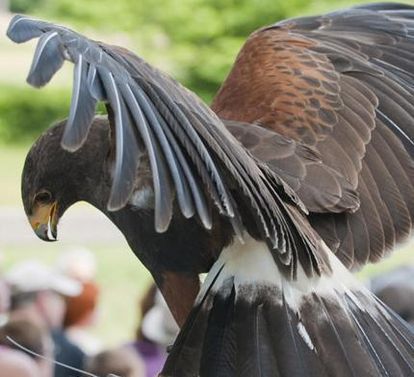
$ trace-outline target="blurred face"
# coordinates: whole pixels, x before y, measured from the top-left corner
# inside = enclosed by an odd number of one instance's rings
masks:
[[[38,358],[36,361],[40,371],[40,375],[43,377],[53,377],[54,373],[54,365],[52,361],[54,358],[54,347],[53,342],[51,338],[48,334],[45,334],[43,341],[44,345],[44,352],[43,356],[47,359]]]
[[[22,352],[8,349],[0,351],[0,377],[42,377],[44,376],[35,361]],[[50,376],[46,375],[48,377]]]
[[[8,286],[5,282],[4,280],[0,280],[0,314],[6,313],[9,309],[10,305],[10,290]]]
[[[53,291],[44,291],[39,293],[36,302],[37,307],[49,328],[60,328],[62,325],[66,307],[65,301],[63,297],[59,294]]]

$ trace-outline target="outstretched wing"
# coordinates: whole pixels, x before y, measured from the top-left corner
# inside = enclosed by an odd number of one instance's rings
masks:
[[[66,28],[16,15],[9,26],[8,35],[14,42],[24,42],[33,38],[40,38],[27,81],[36,88],[45,85],[66,60],[74,62],[74,81],[71,108],[62,143],[63,147],[69,150],[77,150],[86,139],[94,114],[97,101],[104,101],[107,105],[115,148],[115,163],[112,188],[108,206],[110,210],[117,210],[126,205],[134,187],[140,155],[145,148],[149,158],[155,194],[155,225],[158,232],[167,230],[173,214],[173,202],[176,196],[181,213],[188,218],[196,214],[207,229],[212,227],[210,202],[214,204],[222,215],[229,217],[236,232],[242,233],[245,221],[256,224],[256,231],[265,239],[276,258],[291,274],[295,274],[298,257],[298,249],[305,250],[305,257],[311,259],[306,268],[308,273],[320,268],[316,251],[317,243],[302,225],[303,220],[293,204],[305,209],[291,189],[264,164],[259,162],[239,144],[216,115],[194,95],[174,81],[151,67],[142,60],[127,50],[90,40]]]
[[[414,7],[395,4],[374,4],[321,16],[288,20],[255,32],[243,47],[229,76],[214,100],[212,108],[222,119],[252,123],[260,130],[244,130],[244,134],[257,135],[253,138],[245,137],[244,145],[276,171],[294,178],[285,177],[311,212],[309,218],[313,226],[347,266],[353,268],[379,259],[398,242],[407,237],[412,230],[414,211]],[[304,144],[320,157],[319,165],[279,155],[278,146],[274,146],[274,154],[270,152],[269,133],[285,137],[298,145]],[[354,197],[352,189],[360,198]]]

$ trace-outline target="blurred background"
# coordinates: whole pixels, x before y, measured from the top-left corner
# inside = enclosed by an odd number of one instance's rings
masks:
[[[20,200],[20,175],[27,150],[38,135],[53,122],[67,116],[70,102],[73,67],[67,64],[46,88],[39,91],[31,88],[25,82],[34,49],[34,43],[15,45],[4,36],[12,13],[22,13],[65,24],[95,39],[127,47],[154,65],[169,73],[209,103],[228,73],[238,51],[248,35],[257,28],[284,18],[315,14],[361,3],[361,1],[305,0],[90,0],[0,0],[0,269],[4,274],[19,262],[29,259],[36,259],[50,266],[57,266],[63,255],[85,249],[93,255],[96,272],[94,279],[100,291],[96,320],[89,330],[106,347],[112,347],[133,339],[141,316],[139,306],[151,283],[150,277],[129,249],[119,232],[96,210],[84,203],[74,206],[62,219],[59,230],[59,243],[45,243],[35,238],[25,218]],[[377,276],[398,266],[414,264],[413,244],[407,245],[380,264],[369,266],[358,274],[362,280]]]

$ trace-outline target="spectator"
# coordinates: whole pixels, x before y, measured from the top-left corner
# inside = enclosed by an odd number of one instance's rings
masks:
[[[15,349],[21,352],[21,348],[9,340],[8,337],[10,338],[19,345],[33,352],[33,354],[28,354],[36,363],[42,377],[52,377],[54,365],[52,364],[53,354],[53,344],[51,339],[47,330],[25,319],[12,319],[0,328],[0,345]],[[33,355],[36,354],[41,356]]]
[[[93,355],[101,351],[102,347],[98,339],[91,335],[88,330],[90,327],[96,323],[98,298],[99,290],[96,284],[92,282],[87,282],[82,284],[82,291],[80,295],[66,298],[66,303],[67,307],[64,319],[64,327],[67,335],[70,340],[77,345],[88,355]]]
[[[8,311],[10,307],[10,292],[9,287],[3,276],[3,274],[1,274],[0,281],[0,326],[4,324],[7,320],[8,315]],[[3,270],[4,252],[0,251],[0,261],[1,273]]]
[[[143,363],[137,355],[126,348],[119,348],[119,349],[103,351],[90,359],[87,365],[87,372],[91,373],[98,376],[103,376],[114,375],[122,377],[145,377],[145,367]]]
[[[21,351],[17,351],[4,346],[0,346],[0,377],[44,377],[33,359]]]
[[[61,253],[58,259],[57,263],[57,267],[59,271],[68,276],[81,282],[89,282],[95,280],[96,272],[96,261],[94,256],[92,252],[85,248],[77,248],[73,249],[70,249]]]
[[[146,370],[146,377],[153,377],[158,376],[167,358],[167,346],[172,345],[179,330],[179,329],[169,310],[165,301],[156,286],[152,285],[141,302],[141,308],[142,320],[137,332],[137,340],[130,345],[142,358],[145,364]]]
[[[89,332],[90,328],[96,324],[98,316],[97,308],[99,297],[99,288],[95,281],[96,269],[96,261],[92,252],[84,248],[77,248],[75,249],[70,249],[62,253],[58,259],[57,266],[62,273],[80,282],[83,288],[80,296],[70,297],[66,298],[66,311],[64,321],[65,332],[70,340],[81,348],[87,355],[92,355],[102,350],[101,342]]]
[[[82,370],[84,366],[84,353],[76,346],[68,340],[62,329],[64,313],[65,313],[65,296],[75,296],[79,294],[81,290],[80,284],[76,281],[62,275],[42,264],[34,261],[27,261],[17,265],[5,276],[11,288],[11,305],[10,318],[13,319],[21,318],[30,320],[39,325],[48,328],[51,333],[55,347],[54,357],[57,361]],[[54,377],[65,377],[74,375],[67,368],[56,365]]]
[[[0,326],[6,323],[8,316],[8,312],[10,308],[10,290],[8,285],[4,279],[0,277]]]
[[[403,266],[395,269],[388,273],[372,279],[371,284],[371,288],[378,298],[393,310],[403,319],[409,323],[414,328],[414,266]]]

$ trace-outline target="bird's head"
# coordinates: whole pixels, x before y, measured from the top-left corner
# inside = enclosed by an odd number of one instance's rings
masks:
[[[105,172],[105,162],[110,148],[108,121],[102,118],[95,118],[88,137],[83,146],[77,152],[68,152],[61,147],[61,139],[66,121],[61,122],[46,131],[34,144],[27,155],[22,175],[22,198],[25,211],[33,230],[40,239],[47,241],[55,241],[57,236],[57,223],[68,207],[77,202],[83,200],[91,202],[99,207],[99,203],[93,203],[93,198],[101,196],[93,195],[109,186],[104,183],[108,178]],[[101,193],[107,196],[109,193]]]

